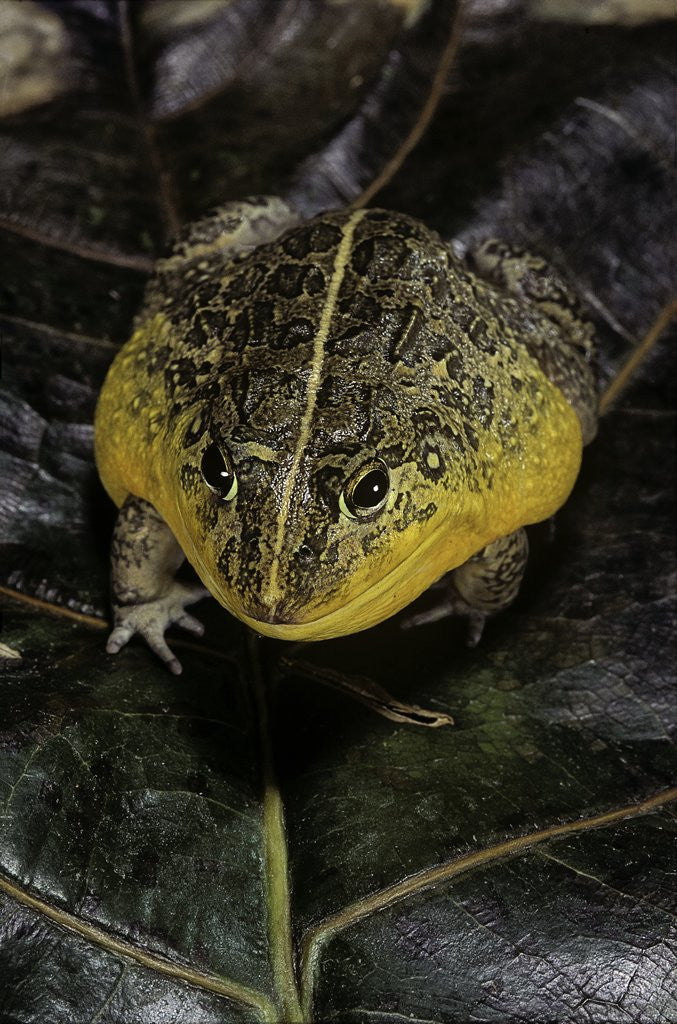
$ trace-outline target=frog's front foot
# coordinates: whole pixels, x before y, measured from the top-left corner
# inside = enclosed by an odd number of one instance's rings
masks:
[[[427,611],[404,620],[402,626],[406,628],[435,621],[450,615],[460,615],[468,621],[467,645],[474,648],[480,641],[486,621],[492,615],[508,607],[517,595],[524,572],[528,553],[528,543],[525,531],[521,528],[513,533],[500,538],[486,546],[440,581],[447,590],[447,599]]]
[[[400,624],[402,629],[409,629],[428,624],[450,617],[463,617],[467,624],[466,646],[473,648],[479,643],[487,620],[489,618],[488,614],[472,609],[462,600],[455,596],[436,604],[426,611],[404,618]]]
[[[197,636],[202,636],[204,632],[203,624],[185,610],[187,606],[209,595],[208,591],[200,585],[188,585],[174,581],[168,592],[150,601],[113,605],[114,626],[106,645],[106,652],[116,654],[135,634],[139,634],[173,674],[177,675],[182,672],[182,666],[164,639],[164,633],[171,625],[176,625]]]

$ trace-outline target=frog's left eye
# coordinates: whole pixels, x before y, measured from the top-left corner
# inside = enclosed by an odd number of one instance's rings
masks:
[[[360,468],[349,480],[342,492],[339,501],[339,506],[344,515],[354,519],[371,517],[382,509],[386,502],[390,487],[390,482],[388,470],[384,463],[379,460],[375,460]]]
[[[204,452],[201,464],[201,471],[204,479],[208,486],[224,501],[231,501],[237,493],[238,485],[230,454],[213,443]]]

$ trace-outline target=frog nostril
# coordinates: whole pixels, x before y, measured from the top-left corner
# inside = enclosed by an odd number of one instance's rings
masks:
[[[306,543],[302,543],[297,550],[297,556],[300,561],[305,564],[309,563],[312,559],[314,554],[313,550],[310,545]]]

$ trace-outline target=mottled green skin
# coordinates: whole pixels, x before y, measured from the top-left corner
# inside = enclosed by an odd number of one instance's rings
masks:
[[[478,257],[481,267],[499,286],[477,277],[434,232],[407,216],[376,209],[360,212],[341,267],[336,260],[351,215],[344,211],[324,215],[256,246],[250,238],[234,256],[228,247],[243,207],[236,207],[232,220],[224,212],[191,227],[172,258],[159,264],[127,356],[127,369],[115,368],[105,389],[97,422],[97,454],[105,484],[119,503],[128,491],[138,492],[164,515],[211,590],[234,595],[249,617],[276,622],[297,622],[308,606],[347,599],[364,565],[393,567],[422,540],[425,525],[458,506],[454,530],[463,531],[465,495],[474,509],[491,493],[503,455],[519,467],[526,458],[551,400],[544,377],[558,385],[578,414],[586,441],[595,430],[591,331],[580,325],[571,300],[539,260],[509,281],[504,271],[531,259],[487,247]],[[385,512],[365,521],[350,521],[339,509],[339,497],[348,477],[375,456],[390,466],[394,492]],[[200,471],[201,454],[212,441],[230,451],[238,478],[238,499],[225,504],[208,491]],[[468,542],[466,557],[503,533],[486,531],[483,541]],[[218,580],[208,579],[210,559],[199,554],[208,545]],[[326,335],[318,363],[318,340],[325,318]],[[336,291],[329,319],[326,311],[333,280]],[[275,593],[266,597],[274,562]],[[315,372],[315,388],[309,417],[309,390]],[[145,490],[132,484],[142,478],[149,481]],[[468,512],[469,536],[475,528]]]

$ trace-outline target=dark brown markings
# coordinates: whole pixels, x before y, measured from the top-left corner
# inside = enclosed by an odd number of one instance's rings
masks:
[[[476,453],[479,449],[479,441],[476,433],[471,424],[466,420],[463,425],[465,435],[468,441],[468,442]]]
[[[202,404],[211,404],[221,395],[221,385],[218,380],[212,379],[206,382],[195,389],[192,395],[187,401],[183,403],[184,407],[195,403]]]
[[[476,315],[474,320],[468,329],[467,333],[470,340],[479,350],[493,356],[497,350],[497,342],[490,331],[486,320],[481,317]]]
[[[445,358],[445,368],[449,380],[461,385],[467,378],[467,361],[459,348],[454,347],[448,353]]]
[[[319,267],[313,266],[307,268],[303,284],[304,290],[309,296],[317,296],[327,288],[327,282],[325,276],[322,272]]]
[[[215,341],[216,333],[209,328],[203,317],[195,314],[190,326],[186,332],[185,339],[188,348],[198,350],[205,347]]]
[[[194,506],[197,518],[202,528],[203,534],[211,534],[217,529],[222,511],[223,507],[212,495],[208,495],[204,502],[199,502]]]
[[[440,267],[428,266],[423,268],[421,276],[424,281],[430,290],[431,296],[434,301],[440,303],[448,297],[449,291],[449,287],[446,275]]]
[[[234,535],[229,537],[221,551],[216,561],[216,565],[221,577],[225,580],[228,585],[232,586],[234,581],[234,571],[238,561],[239,542],[237,537]]]
[[[184,304],[186,298],[191,302],[198,306],[207,306],[215,302],[220,302],[223,289],[220,279],[216,276],[211,275],[205,278],[201,278],[199,282],[194,283],[192,287],[185,297],[178,293],[176,298]]]
[[[405,241],[394,235],[388,235],[368,237],[356,244],[351,255],[350,264],[353,270],[359,277],[373,281],[377,281],[384,278],[389,279],[397,278],[411,261],[411,251]]]
[[[229,332],[229,339],[236,347],[243,348],[259,345],[269,341],[270,325],[275,323],[276,317],[276,310],[273,301],[265,300],[251,300],[243,310],[237,315],[234,327]]]
[[[177,390],[182,389],[194,382],[196,375],[196,364],[190,357],[182,357],[169,362],[165,370],[165,387],[168,397],[171,398]]]
[[[308,266],[295,263],[289,263],[280,265],[276,270],[273,281],[276,292],[285,299],[297,298],[303,295],[316,296],[326,289],[326,279],[321,269],[313,265]]]
[[[180,485],[185,493],[195,495],[204,488],[204,485],[201,474],[197,467],[189,463],[184,463],[181,467],[179,474]]]
[[[269,342],[272,348],[277,349],[290,350],[301,344],[311,344],[316,332],[316,326],[310,319],[303,317],[295,317],[270,334]]]
[[[437,506],[435,502],[431,501],[424,506],[419,506],[410,494],[399,494],[393,510],[396,514],[392,516],[391,527],[397,532],[404,532],[415,523],[427,521],[433,517],[437,511]]]
[[[223,339],[228,322],[223,310],[212,310],[202,307],[199,312],[192,312],[191,315],[189,332],[186,336],[186,342],[189,348],[194,335],[195,341],[199,348]]]
[[[183,439],[183,447],[187,448],[191,447],[199,441],[206,431],[209,423],[209,415],[207,410],[203,408],[197,412],[185,431]]]
[[[485,428],[489,428],[493,419],[494,402],[495,398],[494,391],[494,386],[492,382],[487,381],[484,377],[477,375],[473,381],[473,406],[474,414],[480,424]]]
[[[412,304],[407,304],[401,311],[399,317],[401,326],[399,330],[395,329],[388,354],[389,360],[393,363],[402,363],[411,367],[415,366],[420,360],[423,347],[421,335],[424,329],[424,318],[420,309]]]
[[[284,298],[295,298],[301,295],[304,290],[304,281],[307,271],[305,266],[295,263],[290,263],[279,266],[275,272],[275,287],[277,292]]]
[[[483,323],[480,318],[476,309],[461,301],[453,301],[450,312],[455,322],[461,330],[468,334],[470,330],[478,320]]]
[[[359,291],[355,293],[346,293],[339,297],[336,308],[338,317],[349,316],[357,323],[361,325],[374,325],[379,323],[382,313],[382,307],[375,295],[364,291]]]
[[[255,295],[263,287],[270,272],[265,263],[261,262],[250,263],[238,273],[228,278],[225,283],[219,282],[218,298],[225,304]],[[208,293],[204,292],[200,289],[200,299],[206,301],[209,297]]]
[[[442,480],[447,470],[445,459],[439,445],[429,442],[424,442],[421,457],[418,466],[420,474],[432,482],[436,483]]]
[[[281,238],[281,247],[285,253],[295,259],[304,260],[310,253],[324,253],[336,248],[340,244],[342,233],[339,226],[323,221],[317,221],[301,226]]]

